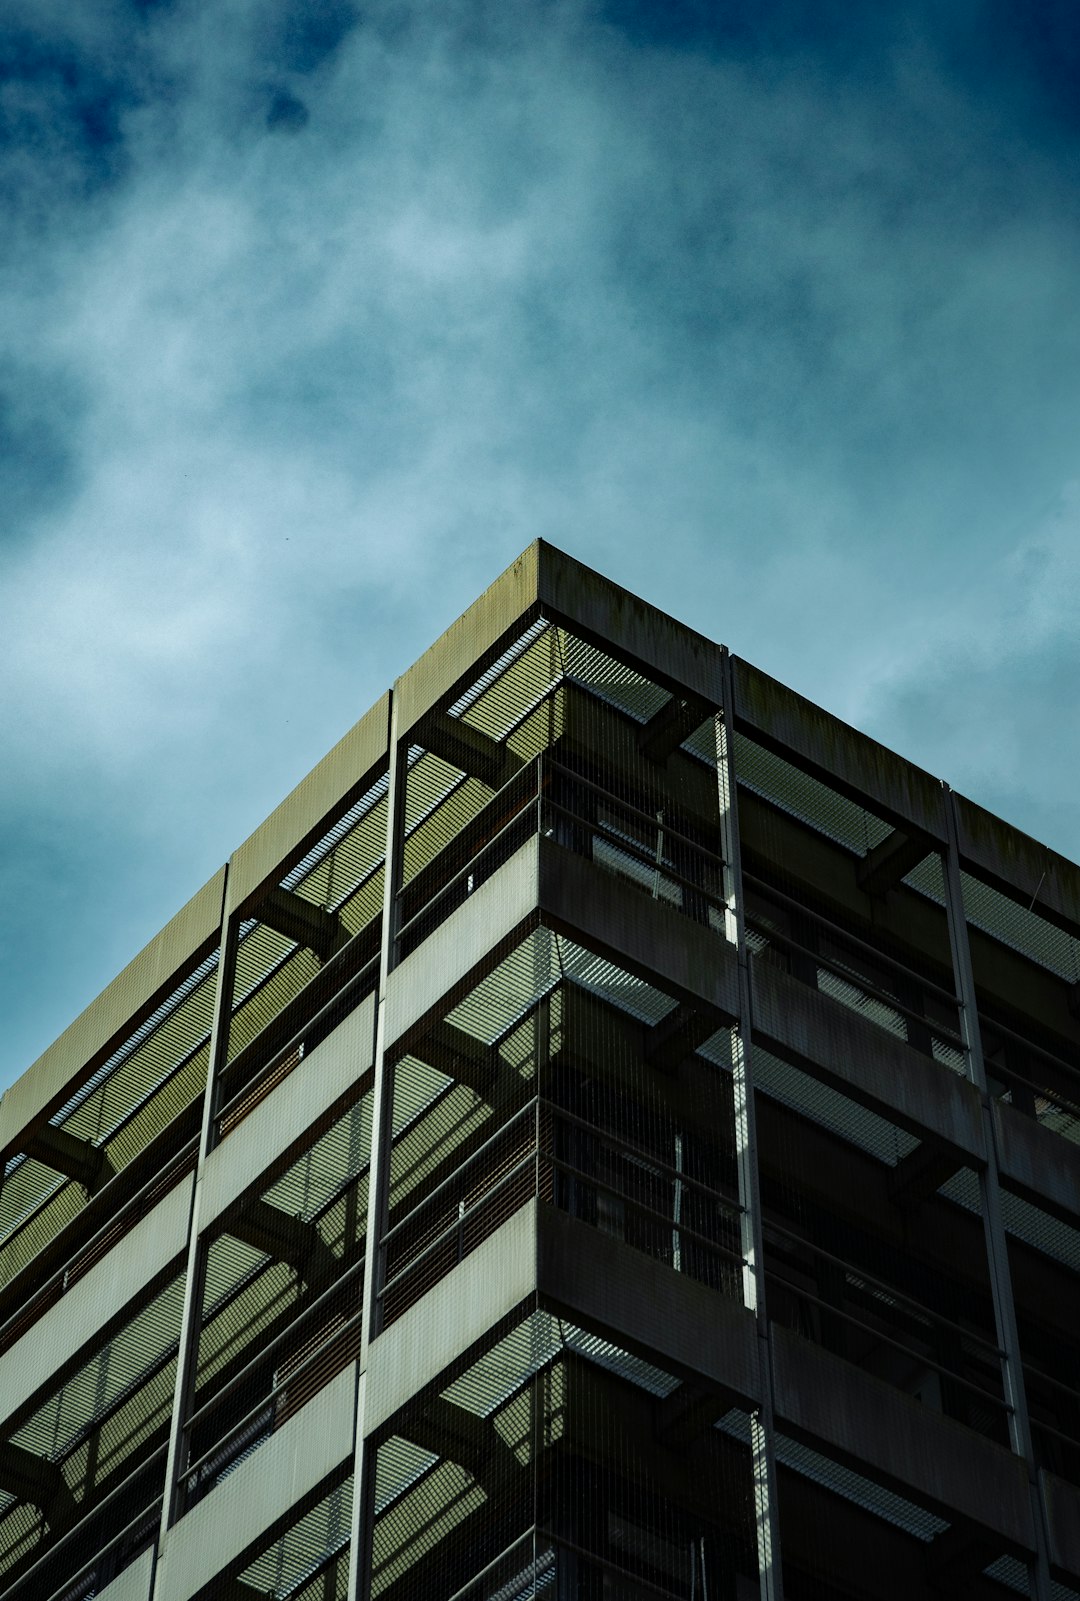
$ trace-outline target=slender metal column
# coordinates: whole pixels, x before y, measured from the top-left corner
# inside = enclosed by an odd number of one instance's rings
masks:
[[[979,1175],[980,1197],[998,1343],[1003,1354],[1001,1365],[1005,1398],[1008,1405],[1010,1441],[1013,1451],[1026,1460],[1037,1556],[1029,1571],[1037,1601],[1050,1601],[1047,1523],[1031,1435],[1001,1200],[996,1130],[986,1074],[960,872],[955,794],[943,784],[948,840],[944,859],[947,915],[956,991],[961,1001],[961,1030],[968,1076],[980,1093],[985,1164]]]
[[[734,752],[734,677],[727,648],[722,649],[723,709],[715,718],[718,797],[724,867],[725,937],[737,950],[739,982],[739,1020],[732,1032],[732,1071],[741,1227],[743,1303],[755,1313],[762,1406],[751,1415],[751,1447],[761,1601],[782,1601],[783,1593],[775,1465],[771,1344],[766,1305],[763,1239],[752,1066],[752,981],[746,940]]]
[[[386,1063],[385,1038],[385,1005],[389,975],[395,964],[398,897],[402,867],[407,750],[401,748],[397,696],[391,692],[389,742],[390,757],[379,986],[376,1016],[375,1062],[367,1230],[367,1264],[365,1273],[361,1352],[358,1375],[367,1370],[370,1345],[380,1332],[382,1283],[384,1278],[381,1245],[387,1223],[393,1119],[393,1073]],[[351,1531],[351,1559],[347,1601],[362,1601],[370,1592],[369,1534],[374,1503],[375,1452],[366,1440],[362,1390],[358,1395],[354,1457],[354,1490]]]
[[[185,1286],[158,1549],[158,1553],[176,1514],[179,1482],[186,1464],[185,1428],[194,1389],[202,1299],[204,1259],[199,1240],[199,1218],[204,1162],[212,1147],[218,1097],[216,1087],[227,1044],[236,953],[237,921],[229,915],[229,871],[226,865],[222,912],[220,957],[218,965],[200,1143],[189,1223],[188,1250]]]

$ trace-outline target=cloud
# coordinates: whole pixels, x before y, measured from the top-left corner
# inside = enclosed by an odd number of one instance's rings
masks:
[[[378,693],[531,538],[543,534],[882,737],[1080,853],[1063,748],[1010,766],[997,753],[998,695],[1027,676],[1051,731],[1068,698],[1069,513],[1017,535],[1076,472],[1078,220],[1070,172],[1003,96],[978,95],[946,69],[947,52],[916,22],[839,49],[835,28],[785,51],[748,27],[718,41],[686,7],[685,27],[582,3],[316,5],[263,0],[71,8],[25,0],[12,8],[12,70],[0,93],[0,185],[15,219],[0,266],[0,314],[14,335],[0,381],[3,655],[10,694],[0,804],[13,857],[32,861],[34,882],[84,913],[11,922],[11,945],[52,969],[55,1021],[38,1001],[38,1049],[148,935]],[[86,954],[100,906],[109,906],[109,942]],[[941,712],[945,682],[964,690],[954,717]],[[42,817],[64,849],[44,849]],[[58,954],[70,987],[56,995]]]

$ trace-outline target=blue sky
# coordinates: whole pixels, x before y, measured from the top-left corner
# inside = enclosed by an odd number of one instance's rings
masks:
[[[6,0],[0,25],[0,699],[1,1086],[24,1069],[397,675],[530,540],[540,534],[731,647],[1067,854],[1080,857],[1075,700],[1080,662],[1080,12],[1055,0],[856,4],[848,0],[608,0],[216,0]]]

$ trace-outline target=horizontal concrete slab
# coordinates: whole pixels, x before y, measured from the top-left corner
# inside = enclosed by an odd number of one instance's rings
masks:
[[[691,1372],[750,1406],[760,1402],[760,1379],[755,1318],[744,1306],[551,1206],[539,1206],[537,1287],[546,1302],[553,1302],[582,1323],[649,1353],[659,1367],[669,1362],[676,1373]]]
[[[1031,1550],[1035,1544],[1025,1463],[1004,1448],[780,1326],[771,1326],[775,1414],[781,1428],[788,1427],[837,1451],[842,1457],[893,1486],[905,1489],[947,1517],[954,1513],[1004,1536],[1011,1544]]]
[[[194,1178],[189,1176],[172,1190],[53,1306],[0,1359],[0,1424],[55,1379],[55,1374],[98,1334],[109,1321],[150,1284],[172,1267],[179,1271],[186,1257]]]
[[[96,1601],[149,1601],[153,1576],[153,1549],[147,1549],[103,1590],[97,1593]]]
[[[200,1175],[199,1228],[202,1232],[264,1173],[303,1139],[305,1132],[339,1103],[344,1104],[359,1079],[374,1063],[375,996],[366,997],[324,1040],[320,1042],[226,1139],[211,1152]]]
[[[1080,867],[973,802],[957,794],[958,847],[962,863],[979,877],[991,881],[1025,908],[1034,908],[1058,925],[1080,935]]]
[[[548,838],[539,840],[539,896],[543,917],[615,962],[647,978],[679,1000],[702,1002],[710,1011],[732,1019],[738,1014],[738,975],[734,950],[720,934],[695,922]]]
[[[388,760],[390,697],[386,692],[322,759],[233,854],[229,863],[229,911],[234,912],[269,880],[275,881],[282,876],[279,870],[290,857],[296,859],[317,842],[328,825],[327,819],[354,803],[378,775],[379,766]]]
[[[1075,1226],[1080,1212],[1080,1146],[1022,1113],[1012,1105],[996,1100],[992,1103],[996,1126],[1000,1172],[1011,1186]]]
[[[981,1164],[984,1160],[980,1100],[975,1086],[839,1003],[767,963],[755,962],[752,967],[754,1036],[764,1044],[816,1065],[830,1082],[862,1103],[872,1106],[913,1132],[928,1131]]]
[[[160,1550],[154,1601],[188,1601],[221,1571],[258,1546],[261,1539],[303,1498],[312,1493],[353,1454],[357,1383],[355,1365],[344,1369],[224,1482],[168,1530]]]
[[[1047,1515],[1050,1563],[1060,1577],[1074,1585],[1080,1582],[1080,1489],[1048,1472],[1040,1471],[1040,1478]]]
[[[370,1435],[536,1289],[537,1204],[529,1201],[369,1346],[362,1426],[363,1435]]]
[[[538,904],[538,875],[539,839],[534,835],[488,880],[427,937],[425,941],[388,974],[385,1002],[385,1044],[387,1049],[465,979],[491,951],[493,947],[534,913]]]
[[[740,658],[733,659],[737,726],[762,737],[764,743],[781,748],[796,765],[805,767],[850,795],[866,800],[868,806],[901,828],[905,822],[944,843],[948,835],[940,781]]]
[[[212,877],[4,1094],[0,1104],[0,1150],[5,1155],[19,1147],[20,1136],[40,1119],[49,1116],[171,992],[182,979],[217,943],[222,915],[226,873],[224,866]]]
[[[539,595],[545,615],[554,617],[570,629],[600,642],[604,650],[630,658],[648,674],[674,691],[685,687],[713,707],[722,703],[722,647],[542,540],[539,544]]]

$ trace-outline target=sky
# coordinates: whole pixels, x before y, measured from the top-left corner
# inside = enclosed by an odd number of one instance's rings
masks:
[[[26,1068],[399,674],[534,537],[542,536],[760,666],[1065,854],[1080,858],[1076,705],[1080,650],[1080,15],[1072,0],[468,0],[4,0],[0,34],[0,1088]]]

